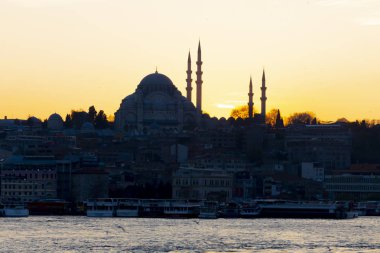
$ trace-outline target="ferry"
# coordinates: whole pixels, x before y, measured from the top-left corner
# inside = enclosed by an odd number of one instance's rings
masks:
[[[217,219],[219,215],[218,214],[218,209],[219,205],[217,201],[204,201],[202,206],[200,208],[200,212],[198,216],[198,218],[203,219]]]
[[[171,200],[149,199],[143,199],[140,203],[140,214],[139,212],[140,217],[168,218],[194,218],[198,217],[200,205],[186,200]]]
[[[199,213],[200,206],[199,203],[193,203],[189,201],[185,200],[166,200],[164,203],[164,207],[163,211],[165,217],[174,218],[194,218],[198,217]]]
[[[90,199],[86,201],[86,206],[87,210],[86,213],[88,217],[111,217],[115,216],[116,207],[118,202],[114,199],[110,198],[103,198],[101,199]]]
[[[223,218],[239,218],[240,216],[240,206],[238,203],[232,202],[230,203],[224,204],[220,206],[220,217]]]
[[[139,212],[140,200],[138,199],[119,199],[117,200],[116,217],[137,217],[139,216]]]
[[[241,205],[240,212],[240,218],[254,218],[259,217],[259,216],[261,213],[261,209],[259,205],[257,205],[257,203],[253,202],[255,203],[244,203]]]
[[[61,199],[42,199],[40,200],[36,200],[28,203],[28,208],[31,215],[65,215],[70,213],[70,203]]]
[[[358,213],[349,208],[349,204],[346,202],[304,202],[281,200],[256,200],[261,209],[260,217],[264,217],[271,218],[275,217],[284,218],[326,218],[341,219],[354,218],[358,217]]]
[[[9,217],[28,217],[29,215],[29,211],[24,204],[16,203],[11,203],[7,204],[1,205],[0,210],[0,216]]]
[[[142,199],[140,203],[140,209],[139,216],[142,217],[153,217],[157,218],[160,217],[164,217],[164,210],[163,201],[165,200],[153,199]]]
[[[365,201],[363,202],[357,202],[354,209],[359,213],[359,216],[380,216],[380,201]]]

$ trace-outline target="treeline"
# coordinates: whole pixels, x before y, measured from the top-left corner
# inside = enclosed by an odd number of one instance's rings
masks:
[[[276,128],[283,127],[288,125],[301,124],[318,124],[320,123],[315,114],[315,113],[309,111],[293,113],[287,117],[282,117],[279,109],[273,109],[266,113],[266,125],[273,127],[278,127]],[[243,105],[245,106],[240,106],[235,108],[231,110],[230,117],[234,119],[239,121],[247,119],[249,117],[248,112],[248,105]],[[256,109],[257,108],[253,107],[253,112],[256,113]]]
[[[70,129],[68,128],[80,129],[83,125],[84,123],[88,122],[92,124],[96,129],[104,129],[109,128],[113,126],[113,122],[109,121],[106,114],[105,114],[103,110],[101,110],[97,112],[94,106],[90,106],[87,112],[82,110],[72,110],[70,114],[67,114],[65,119],[64,122],[64,127]]]

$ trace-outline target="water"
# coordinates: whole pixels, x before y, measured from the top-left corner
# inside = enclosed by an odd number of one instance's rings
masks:
[[[7,252],[159,252],[380,252],[380,217],[361,217],[357,219],[345,220],[297,219],[224,219],[213,220],[185,219],[100,218],[73,217],[32,216],[27,218],[0,218],[0,252]]]

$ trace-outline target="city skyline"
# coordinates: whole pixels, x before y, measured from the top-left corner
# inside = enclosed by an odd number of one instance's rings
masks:
[[[333,120],[344,117],[350,120],[363,119],[378,119],[379,102],[376,94],[380,91],[377,71],[380,61],[379,36],[380,22],[380,4],[373,1],[296,1],[286,4],[276,1],[257,2],[239,1],[233,4],[223,1],[203,3],[197,0],[185,8],[174,1],[129,3],[122,1],[106,2],[81,0],[77,1],[41,0],[32,2],[19,0],[0,2],[0,27],[3,31],[0,62],[2,91],[0,117],[25,118],[29,115],[44,119],[54,112],[64,115],[72,109],[86,109],[92,105],[103,110],[109,115],[115,113],[122,99],[133,92],[143,77],[154,72],[157,65],[158,72],[167,75],[182,93],[186,95],[186,69],[189,49],[193,59],[193,89],[195,85],[195,58],[199,37],[202,43],[203,71],[203,110],[213,116],[228,117],[232,107],[248,104],[249,79],[252,74],[253,90],[253,100],[256,110],[260,108],[261,69],[265,68],[267,81],[267,111],[278,107],[284,116],[294,112],[314,111],[321,120]],[[213,10],[217,3],[218,11]]]

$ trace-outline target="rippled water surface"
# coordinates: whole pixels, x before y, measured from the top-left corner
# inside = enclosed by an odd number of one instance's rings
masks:
[[[362,217],[350,220],[293,219],[220,219],[216,220],[180,219],[159,219],[64,217],[33,216],[26,218],[0,218],[0,252],[85,252],[89,251],[96,252],[193,252],[380,252],[380,217]]]

